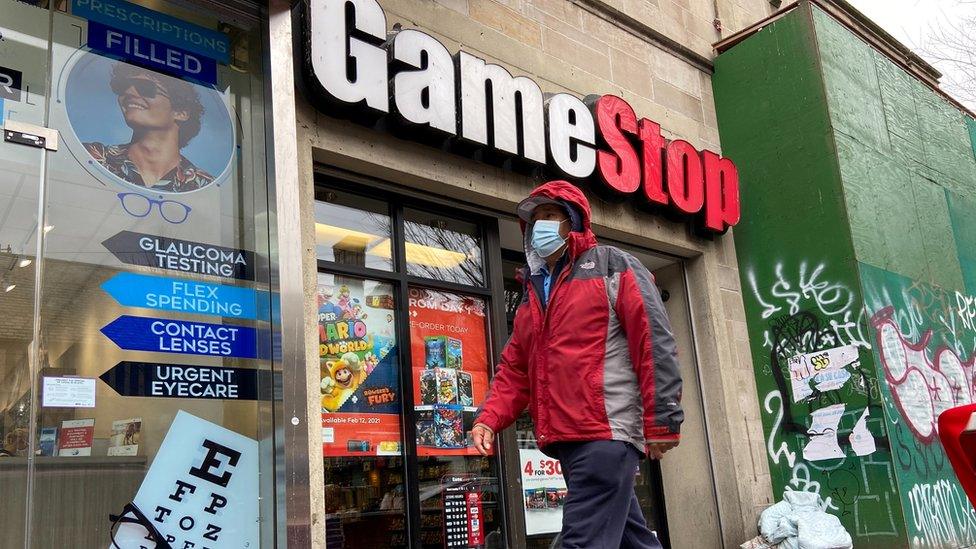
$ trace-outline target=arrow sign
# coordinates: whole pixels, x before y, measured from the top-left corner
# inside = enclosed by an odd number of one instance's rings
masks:
[[[174,271],[232,278],[243,280],[255,280],[255,252],[242,249],[231,248],[128,231],[122,231],[102,242],[102,245],[120,261],[126,264],[164,269]]]
[[[257,315],[256,308],[257,299],[255,289],[186,280],[123,272],[117,274],[103,283],[100,287],[123,306],[136,307],[246,319],[255,319]]]
[[[241,400],[257,400],[260,394],[267,398],[271,393],[271,380],[270,371],[251,369],[156,363],[122,361],[101,375],[100,379],[110,386],[121,396],[132,396],[166,398],[187,398]]]
[[[225,325],[123,315],[101,329],[102,333],[121,348],[126,350],[175,353],[244,358],[258,358],[258,334],[255,328],[236,325]]]

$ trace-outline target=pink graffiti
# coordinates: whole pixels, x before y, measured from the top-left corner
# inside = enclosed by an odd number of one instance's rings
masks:
[[[931,360],[925,351],[932,337],[932,330],[926,331],[916,343],[909,342],[900,331],[894,320],[894,308],[890,306],[882,309],[873,315],[870,322],[876,331],[877,341],[881,363],[896,406],[914,435],[926,444],[931,444],[937,435],[937,419],[942,412],[955,406],[972,403],[976,394],[976,381],[974,374],[975,353],[964,363],[956,353],[946,346],[938,347]]]

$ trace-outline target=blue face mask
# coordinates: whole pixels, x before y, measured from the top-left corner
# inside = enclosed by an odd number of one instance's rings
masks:
[[[541,257],[545,258],[550,256],[559,250],[566,241],[559,233],[560,224],[568,220],[559,221],[551,220],[540,220],[533,223],[532,229],[531,246],[538,252]]]

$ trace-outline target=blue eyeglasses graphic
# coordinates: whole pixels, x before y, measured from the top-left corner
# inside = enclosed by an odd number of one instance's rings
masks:
[[[154,206],[158,206],[160,214],[165,221],[174,224],[180,224],[187,220],[192,208],[182,203],[171,200],[157,200],[135,192],[124,192],[117,194],[123,208],[128,214],[138,218],[143,218],[148,216],[151,212]]]

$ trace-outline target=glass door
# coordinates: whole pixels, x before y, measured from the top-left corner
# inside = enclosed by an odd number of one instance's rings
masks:
[[[27,513],[30,489],[29,456],[32,452],[32,404],[35,397],[32,362],[37,353],[35,316],[39,247],[41,240],[40,216],[46,149],[0,140],[0,312],[0,409],[0,492],[6,495],[0,499],[0,531],[4,532],[4,545],[18,548],[25,547],[28,527]],[[12,128],[19,122],[36,126],[44,126],[48,99],[47,80],[49,72],[49,11],[44,8],[10,0],[0,0],[0,97],[0,125]]]
[[[317,193],[316,230],[320,273],[318,299],[326,497],[327,535],[331,547],[381,548],[392,547],[459,548],[503,547],[504,534],[497,456],[481,457],[474,449],[469,435],[475,414],[487,394],[492,362],[491,304],[485,256],[485,234],[492,229],[491,219],[451,212],[422,203],[404,205],[401,197],[378,198],[344,191],[349,183],[328,179]]]
[[[259,475],[259,464],[272,464],[271,385],[275,332],[269,270],[271,249],[263,101],[262,28],[260,18],[243,10],[232,15],[182,1],[64,0],[56,2],[0,0],[0,122],[5,127],[0,149],[0,435],[5,444],[0,459],[4,547],[83,547],[132,546],[133,540],[166,538],[172,546],[273,546],[274,474]]]

